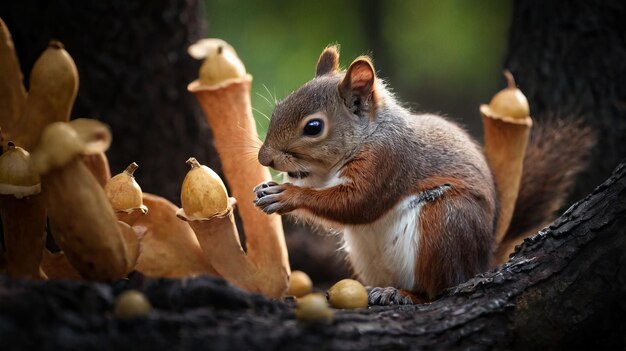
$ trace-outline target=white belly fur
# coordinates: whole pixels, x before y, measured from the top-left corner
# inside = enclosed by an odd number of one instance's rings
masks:
[[[373,223],[364,225],[345,226],[344,231],[345,248],[347,252],[354,270],[361,281],[367,285],[383,287],[390,286],[409,290],[413,290],[415,286],[415,271],[416,259],[419,252],[419,215],[424,202],[417,202],[415,196],[411,196],[402,201],[380,219]]]

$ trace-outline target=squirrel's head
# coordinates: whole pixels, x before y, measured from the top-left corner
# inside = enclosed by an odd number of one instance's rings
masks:
[[[291,178],[304,178],[311,174],[323,175],[342,163],[361,143],[371,130],[371,123],[375,118],[375,113],[380,104],[377,92],[377,80],[372,62],[368,56],[358,57],[346,71],[339,71],[339,55],[337,46],[330,46],[323,51],[317,63],[315,78],[310,81],[289,95],[277,104],[271,118],[266,138],[259,152],[258,158],[261,164],[287,173]]]

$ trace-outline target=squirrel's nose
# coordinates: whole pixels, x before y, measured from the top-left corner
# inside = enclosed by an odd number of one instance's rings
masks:
[[[274,166],[274,160],[272,156],[272,152],[264,144],[259,151],[258,158],[259,162],[264,166],[273,168]]]

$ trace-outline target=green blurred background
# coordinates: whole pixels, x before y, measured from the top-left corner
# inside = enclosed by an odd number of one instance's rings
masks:
[[[328,1],[296,1],[276,0],[268,1],[212,0],[203,3],[208,25],[207,36],[222,38],[232,44],[254,78],[252,90],[252,101],[260,135],[263,140],[273,107],[273,99],[280,99],[313,77],[316,61],[323,48],[330,43],[339,43],[341,47],[341,67],[346,68],[356,56],[366,53],[373,55],[378,75],[386,79],[401,101],[416,112],[430,112],[444,114],[466,126],[477,138],[481,138],[481,127],[478,107],[480,103],[487,103],[493,94],[505,85],[501,74],[511,11],[511,2],[498,0],[472,1],[453,0],[405,1]]]

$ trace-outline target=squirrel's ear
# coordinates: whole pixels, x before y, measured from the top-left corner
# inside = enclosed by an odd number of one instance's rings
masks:
[[[352,63],[347,71],[345,76],[339,86],[340,91],[345,98],[351,95],[356,95],[365,98],[369,97],[375,89],[375,80],[376,78],[373,65],[370,58],[366,56],[361,56]]]
[[[331,73],[337,72],[339,65],[339,45],[333,45],[327,47],[322,53],[319,58],[316,68],[316,77],[319,77]]]

